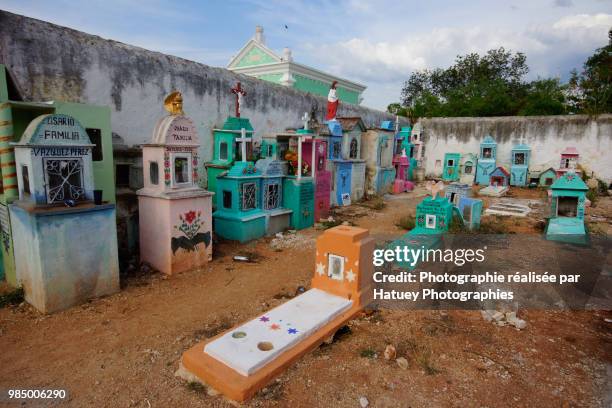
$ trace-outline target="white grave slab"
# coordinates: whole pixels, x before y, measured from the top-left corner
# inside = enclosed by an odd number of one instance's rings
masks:
[[[245,376],[251,375],[285,351],[312,334],[352,306],[353,301],[342,298],[317,289],[311,289],[303,294],[238,327],[206,345],[203,351]]]

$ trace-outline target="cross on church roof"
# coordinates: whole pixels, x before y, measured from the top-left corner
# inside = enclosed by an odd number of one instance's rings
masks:
[[[233,88],[231,90],[232,93],[236,95],[236,97],[235,116],[239,118],[240,116],[241,109],[240,109],[243,99],[243,98],[246,94],[246,91],[241,87],[241,83],[237,81],[237,85]]]

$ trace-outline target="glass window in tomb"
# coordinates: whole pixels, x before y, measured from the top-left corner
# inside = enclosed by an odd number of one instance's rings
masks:
[[[256,183],[243,183],[242,186],[242,210],[250,210],[256,208]]]
[[[525,164],[525,154],[523,153],[515,153],[515,164],[517,165],[521,165]]]
[[[30,190],[29,177],[28,166],[24,165],[22,165],[22,169],[21,171],[22,175],[23,189],[23,193],[25,196],[29,196],[31,192]]]
[[[230,191],[224,190],[223,193],[223,207],[229,209],[232,207],[232,192]]]
[[[464,174],[472,174],[473,167],[471,162],[469,162],[465,164],[464,170]]]
[[[577,217],[578,197],[558,197],[557,210],[557,215],[560,217]]]
[[[341,143],[339,142],[335,142],[333,143],[332,152],[332,157],[334,158],[338,158],[340,155],[341,147]]]
[[[344,257],[332,254],[329,254],[328,263],[328,276],[333,279],[342,281],[343,279],[344,261]]]
[[[82,159],[78,158],[72,159],[64,158],[60,159],[44,158],[45,180],[47,187],[47,201],[49,204],[61,202],[69,199],[77,201],[85,198],[84,193],[82,171],[83,164]]]
[[[357,158],[358,152],[358,143],[356,139],[354,138],[353,138],[350,143],[350,147],[349,154],[350,158],[354,158],[353,159]]]
[[[191,172],[190,169],[189,158],[185,156],[177,156],[174,160],[174,183],[178,184],[190,183],[190,176]]]
[[[278,183],[272,183],[267,185],[264,194],[264,208],[267,210],[275,209],[279,206],[280,196],[280,191]]]
[[[92,161],[103,161],[103,154],[101,134],[101,130],[93,128],[87,128],[86,131],[90,139],[91,143],[95,145],[92,149]]]
[[[491,158],[492,156],[492,148],[483,148],[483,158]]]
[[[149,171],[150,182],[155,185],[157,185],[159,181],[159,167],[157,162],[150,162]]]
[[[228,156],[228,144],[225,142],[221,142],[219,146],[219,159],[222,160],[227,160]]]

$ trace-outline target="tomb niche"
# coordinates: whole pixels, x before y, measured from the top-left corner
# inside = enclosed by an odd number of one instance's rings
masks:
[[[115,205],[94,198],[92,159],[92,144],[83,126],[73,117],[62,114],[48,114],[37,117],[29,124],[18,143],[14,143],[19,199],[9,206],[14,245],[17,281],[23,285],[26,300],[43,313],[51,313],[86,301],[92,298],[111,294],[119,291],[119,275]]]
[[[144,187],[137,192],[139,200],[139,220],[141,260],[150,264],[163,273],[172,274],[200,267],[212,259],[212,193],[198,186],[198,154],[199,140],[193,121],[182,112],[182,95],[178,92],[174,92],[166,98],[164,105],[169,114],[159,120],[155,126],[151,143],[143,145]]]

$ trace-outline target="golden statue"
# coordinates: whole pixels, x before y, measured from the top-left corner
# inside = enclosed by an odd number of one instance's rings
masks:
[[[184,115],[183,108],[183,103],[182,94],[177,91],[171,93],[165,98],[164,103],[164,108],[172,115]]]

